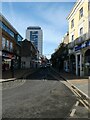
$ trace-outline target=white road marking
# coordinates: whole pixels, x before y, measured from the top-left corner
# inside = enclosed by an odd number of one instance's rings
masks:
[[[62,81],[62,83],[66,85],[78,98],[79,95],[78,101],[79,99],[79,102],[83,104],[83,106],[87,109],[89,109],[89,107],[85,104],[87,100],[84,100],[84,101],[81,99],[79,98],[83,97],[79,94],[81,93],[78,93],[77,89],[73,89],[70,84],[69,82],[69,85],[66,81]],[[88,102],[87,101],[87,103],[88,103]]]
[[[90,109],[83,101],[79,99],[79,100],[84,106],[85,107],[89,110],[90,110]]]
[[[2,88],[0,90],[3,90],[10,89],[22,86],[26,81],[27,80],[21,80],[19,84],[18,82],[20,81],[18,80],[14,81],[13,80],[13,85],[12,86],[8,86],[8,85],[5,87],[2,86]],[[15,82],[15,83],[14,84],[14,82]]]
[[[73,117],[76,111],[76,109],[73,109],[70,115],[70,117]]]
[[[79,105],[79,101],[77,101],[75,105],[77,107]]]
[[[70,115],[70,117],[73,117],[76,111],[76,109],[72,109],[72,111]],[[75,105],[76,108],[79,104],[79,101],[77,101]]]

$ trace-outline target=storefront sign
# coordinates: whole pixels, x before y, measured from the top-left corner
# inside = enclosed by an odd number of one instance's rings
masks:
[[[3,52],[2,55],[2,57],[10,58],[10,60],[13,56],[13,54]]]
[[[75,51],[77,51],[89,46],[90,46],[90,41],[88,41],[84,43],[75,47]]]

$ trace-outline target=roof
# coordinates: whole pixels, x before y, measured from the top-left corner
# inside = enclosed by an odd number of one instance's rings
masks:
[[[30,26],[26,28],[29,30],[41,30],[41,27],[37,26]]]
[[[31,41],[27,39],[23,39],[25,40],[18,42],[20,43],[25,42],[25,41],[30,43],[33,47],[36,51],[37,50]]]

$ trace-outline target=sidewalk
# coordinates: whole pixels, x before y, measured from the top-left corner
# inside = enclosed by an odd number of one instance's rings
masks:
[[[2,80],[1,78],[0,82],[3,81],[13,80],[18,79],[22,77],[35,71],[36,70],[38,70],[34,68],[32,69],[28,68],[30,69],[19,69],[14,71],[14,78],[12,78],[12,75],[10,70],[2,72]]]
[[[85,96],[90,97],[89,89],[90,85],[90,79],[87,78],[89,77],[79,77],[69,73],[63,72],[60,73],[60,74],[63,79],[64,77],[65,81],[66,79],[68,83],[69,82],[71,85],[75,86],[75,88],[79,89]]]

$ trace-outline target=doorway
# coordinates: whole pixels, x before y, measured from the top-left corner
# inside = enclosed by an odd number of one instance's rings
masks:
[[[80,55],[81,54],[77,55],[77,71],[79,77],[80,75]]]

